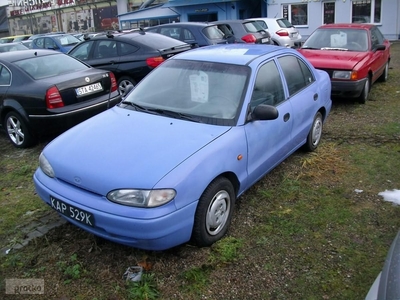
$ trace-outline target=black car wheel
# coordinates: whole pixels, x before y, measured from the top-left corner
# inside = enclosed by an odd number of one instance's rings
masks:
[[[220,177],[211,182],[210,184],[206,189],[200,199],[196,210],[192,237],[192,241],[198,246],[202,247],[211,245],[223,237],[226,233],[230,224],[234,209],[235,199],[236,199],[234,189],[231,182],[226,178]]]
[[[131,78],[127,76],[122,76],[118,81],[118,88],[121,95],[124,98],[129,92],[136,84],[136,82]]]
[[[314,120],[312,126],[308,135],[306,143],[303,147],[308,151],[314,151],[318,146],[322,138],[323,122],[322,114],[319,112],[315,115]]]
[[[5,125],[8,137],[14,146],[20,148],[26,148],[34,143],[34,138],[30,133],[26,124],[22,117],[18,113],[11,111],[6,115],[4,123]]]

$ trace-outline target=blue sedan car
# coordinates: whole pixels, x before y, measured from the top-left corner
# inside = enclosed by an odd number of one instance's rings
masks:
[[[41,35],[33,39],[31,45],[31,49],[47,49],[54,50],[66,53],[74,46],[81,41],[71,34],[44,34],[46,35]]]
[[[120,104],[84,122],[62,134],[45,147],[39,158],[40,165],[33,177],[38,195],[49,205],[76,226],[108,240],[142,249],[155,250],[167,249],[190,241],[200,247],[211,245],[225,235],[231,222],[236,199],[291,154],[301,147],[311,151],[315,150],[321,141],[323,125],[331,109],[331,85],[327,72],[316,70],[297,50],[267,45],[231,44],[199,48],[173,56],[145,77]]]

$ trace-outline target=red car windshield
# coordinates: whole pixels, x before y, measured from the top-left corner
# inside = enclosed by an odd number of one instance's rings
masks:
[[[302,47],[304,49],[318,49],[325,50],[358,51],[363,52],[368,50],[368,40],[367,31],[363,29],[331,28],[333,29],[319,29],[314,32],[307,40]]]

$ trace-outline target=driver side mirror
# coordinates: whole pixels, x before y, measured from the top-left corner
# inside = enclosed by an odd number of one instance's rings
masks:
[[[386,46],[382,44],[379,44],[374,47],[374,51],[385,50],[386,48]]]

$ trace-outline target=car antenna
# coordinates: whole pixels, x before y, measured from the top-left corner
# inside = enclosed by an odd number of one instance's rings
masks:
[[[145,34],[145,32],[143,28],[141,26],[139,29],[139,33],[143,35]]]
[[[34,55],[37,56],[37,51],[36,52],[35,50]]]

